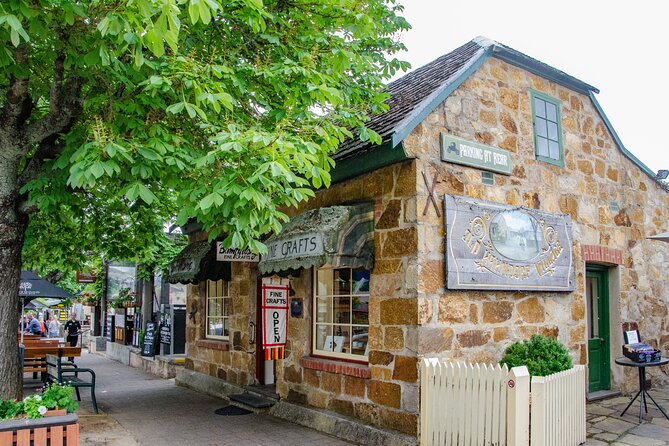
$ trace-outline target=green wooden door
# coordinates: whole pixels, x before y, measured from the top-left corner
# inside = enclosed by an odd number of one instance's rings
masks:
[[[610,365],[609,310],[608,282],[607,269],[603,267],[588,266],[586,270],[586,302],[587,314],[588,348],[589,392],[610,389]]]

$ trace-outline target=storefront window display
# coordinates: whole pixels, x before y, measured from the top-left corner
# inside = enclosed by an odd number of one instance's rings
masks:
[[[369,321],[368,312],[370,271],[363,269],[339,268],[321,268],[316,271],[315,290],[313,349],[314,354],[336,358],[366,361],[368,353],[368,339]]]
[[[229,320],[231,305],[231,299],[229,295],[229,282],[223,280],[213,281],[208,279],[207,285],[206,326],[206,338],[229,340]]]

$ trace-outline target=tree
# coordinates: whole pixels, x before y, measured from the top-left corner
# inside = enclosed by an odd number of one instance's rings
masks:
[[[402,48],[397,34],[408,27],[395,0],[174,0],[6,0],[0,4],[0,223],[0,330],[0,397],[18,397],[21,390],[16,351],[16,309],[21,252],[31,213],[45,220],[61,212],[72,213],[65,220],[75,222],[82,212],[92,212],[110,203],[115,209],[114,218],[124,219],[123,230],[136,233],[126,215],[159,206],[166,197],[174,197],[179,223],[195,217],[213,237],[224,232],[226,245],[264,251],[260,236],[280,229],[287,218],[278,208],[296,204],[313,195],[312,189],[330,185],[331,154],[342,140],[355,134],[378,143],[380,137],[363,126],[369,114],[386,110],[383,81],[408,65],[391,56]]]

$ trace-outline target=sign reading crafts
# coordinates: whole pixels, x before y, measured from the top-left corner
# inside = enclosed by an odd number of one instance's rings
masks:
[[[323,233],[305,233],[267,243],[268,253],[262,257],[264,261],[269,261],[277,259],[287,259],[305,256],[320,255],[324,253]]]
[[[446,195],[445,199],[446,253],[447,285],[449,289],[488,289],[554,291],[574,291],[571,219],[566,215],[516,207]]]
[[[510,175],[512,171],[512,165],[510,152],[506,150],[466,140],[443,133],[441,134],[442,156],[442,160],[454,163],[461,164],[503,174]]]

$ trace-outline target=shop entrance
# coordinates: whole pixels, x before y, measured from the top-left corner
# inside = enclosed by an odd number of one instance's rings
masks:
[[[610,389],[610,332],[608,274],[608,268],[596,265],[586,265],[586,301],[587,317],[589,393]]]

